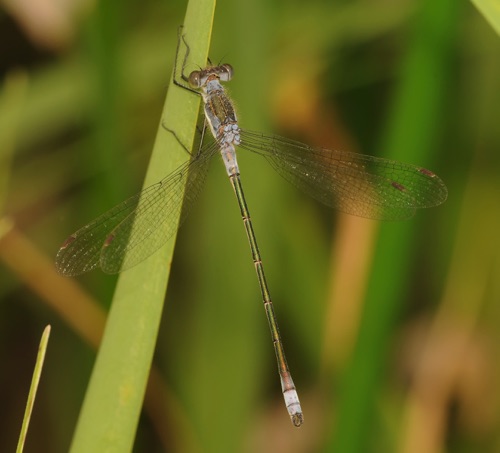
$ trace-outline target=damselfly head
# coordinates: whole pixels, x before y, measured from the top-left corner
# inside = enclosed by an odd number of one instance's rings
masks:
[[[188,78],[188,81],[191,87],[196,88],[200,88],[207,84],[210,79],[216,78],[223,82],[226,82],[232,79],[233,73],[233,69],[231,65],[227,64],[222,64],[224,65],[210,67],[200,70],[191,72]]]
[[[233,71],[234,73],[233,67],[229,64],[223,64],[217,68],[218,70],[219,78],[220,80],[225,82],[231,80],[233,76]]]

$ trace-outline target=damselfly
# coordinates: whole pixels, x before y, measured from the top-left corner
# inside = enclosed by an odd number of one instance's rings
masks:
[[[417,209],[436,206],[444,202],[447,196],[447,189],[439,177],[427,169],[391,160],[348,152],[313,148],[301,143],[277,136],[248,131],[239,127],[233,104],[221,83],[231,80],[234,71],[228,63],[193,71],[188,77],[183,73],[190,50],[180,30],[174,76],[175,83],[203,97],[205,120],[215,140],[201,147],[194,157],[162,180],[113,208],[70,236],[61,247],[56,258],[56,267],[61,274],[68,276],[78,275],[98,267],[108,273],[118,273],[139,263],[151,255],[173,235],[176,225],[175,220],[182,209],[181,222],[185,218],[187,208],[197,197],[201,191],[210,160],[215,154],[220,153],[238,202],[249,243],[275,350],[285,403],[293,424],[298,427],[303,423],[303,417],[298,396],[288,367],[252,223],[242,187],[236,153],[236,147],[254,152],[264,157],[280,175],[324,204],[350,214],[373,219],[398,220],[411,217]],[[187,46],[180,72],[178,61],[182,42]]]

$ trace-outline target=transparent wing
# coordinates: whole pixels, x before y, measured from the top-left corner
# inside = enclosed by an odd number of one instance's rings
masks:
[[[211,143],[195,159],[185,163],[157,183],[119,204],[73,234],[63,243],[56,257],[56,267],[59,273],[68,276],[78,275],[90,271],[99,265],[106,273],[116,273],[134,266],[151,255],[173,235],[177,227],[174,220],[181,213],[180,224],[184,221],[192,205],[197,198],[203,185],[208,168],[209,161],[218,149],[216,143]]]
[[[344,212],[365,218],[385,220],[399,220],[411,217],[417,208],[425,208],[439,205],[447,199],[447,188],[440,178],[430,171],[420,167],[392,160],[348,152],[313,148],[301,143],[277,136],[241,130],[241,147],[264,156],[282,177],[326,205]]]

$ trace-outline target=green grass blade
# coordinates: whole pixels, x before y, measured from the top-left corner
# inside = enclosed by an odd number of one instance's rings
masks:
[[[477,8],[490,24],[496,32],[496,33],[500,35],[500,3],[496,0],[471,0]]]
[[[71,452],[124,452],[132,450],[136,430],[155,345],[175,241],[171,241],[146,261],[121,275],[118,282],[101,347],[98,354],[71,447]],[[198,116],[199,98],[191,93],[174,86],[171,81],[144,186],[156,182],[186,160],[186,152],[173,136],[162,127],[163,122],[174,131],[185,145],[193,142]],[[184,26],[184,31],[188,37],[190,48],[190,64],[203,66],[207,59],[215,5],[214,0],[191,0],[188,5]]]
[[[41,339],[38,352],[28,397],[28,399],[24,416],[18,443],[16,450],[17,453],[22,453],[24,446],[31,416],[34,407],[34,403],[44,361],[51,329],[50,325],[44,329]]]
[[[374,431],[377,397],[380,393],[381,380],[395,320],[399,312],[411,295],[408,291],[407,284],[412,271],[416,220],[425,213],[419,212],[415,220],[382,224],[373,263],[373,270],[368,283],[365,305],[354,355],[344,377],[336,436],[328,451],[348,453],[374,451],[378,449],[369,446]],[[451,68],[450,64],[460,3],[451,0],[440,2],[430,0],[423,4],[413,41],[408,52],[392,115],[383,145],[386,157],[415,163],[433,169],[436,159],[440,117],[445,101],[447,75]],[[437,211],[429,211],[427,215],[438,215]]]

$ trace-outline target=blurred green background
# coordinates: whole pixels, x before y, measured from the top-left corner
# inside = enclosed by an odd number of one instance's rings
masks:
[[[260,158],[239,153],[242,177],[290,365],[306,419],[300,430],[292,427],[283,404],[271,341],[240,214],[222,165],[215,158],[205,190],[179,234],[155,358],[156,386],[151,390],[137,431],[136,452],[500,452],[500,393],[498,389],[500,346],[500,175],[500,40],[484,17],[467,1],[239,1],[220,0],[217,4],[211,50],[212,62],[231,62],[236,72],[228,88],[236,103],[242,127],[276,133],[314,145],[384,156],[433,169],[448,184],[449,198],[445,205],[420,212],[410,221],[384,224],[331,212],[289,186]],[[67,452],[94,361],[103,311],[108,309],[116,279],[97,271],[72,281],[54,276],[53,257],[66,236],[139,189],[158,126],[175,55],[177,27],[183,22],[185,2],[130,1],[82,2],[44,1],[28,3],[4,2],[0,14],[0,196],[4,217],[0,225],[0,355],[0,451],[14,451],[40,334],[48,322],[53,330],[25,451]]]

